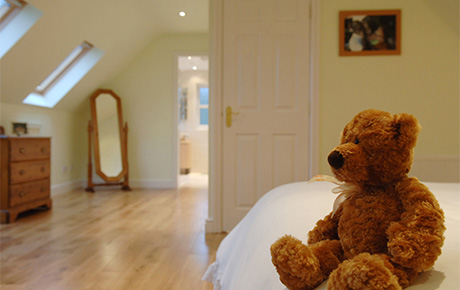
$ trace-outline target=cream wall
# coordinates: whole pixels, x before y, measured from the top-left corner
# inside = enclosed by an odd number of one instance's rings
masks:
[[[176,186],[175,181],[177,174],[174,169],[174,163],[176,159],[175,145],[177,128],[174,124],[177,113],[172,111],[177,94],[174,83],[175,65],[176,54],[183,52],[189,53],[193,52],[201,54],[209,52],[208,34],[173,34],[162,36],[152,41],[138,57],[115,78],[106,83],[105,87],[114,90],[122,99],[124,119],[128,124],[129,129],[128,136],[128,150],[130,177],[130,182],[133,187],[145,186],[150,187],[167,187]]]
[[[51,180],[52,194],[60,193],[80,185],[86,173],[87,148],[87,122],[89,114],[81,114],[65,112],[26,105],[16,105],[4,103],[0,103],[0,124],[5,128],[6,134],[12,135],[12,122],[24,122],[30,124],[38,125],[40,128],[39,136],[51,137]]]
[[[175,56],[181,52],[194,52],[202,54],[208,52],[208,34],[177,34],[162,36],[152,41],[141,54],[115,78],[107,82],[100,88],[111,88],[122,98],[124,121],[128,122],[129,130],[128,136],[130,175],[132,186],[165,187],[175,186],[174,179],[176,174],[173,170],[174,154],[174,127],[173,98],[178,97],[175,93],[174,78]],[[11,134],[11,122],[24,122],[41,125],[40,136],[50,136],[52,149],[51,162],[51,177],[52,193],[58,193],[81,185],[82,181],[86,181],[87,171],[87,139],[87,125],[90,118],[89,96],[82,106],[82,110],[75,112],[69,112],[18,104],[0,103],[0,123],[6,130],[6,134]]]
[[[338,143],[340,132],[348,121],[359,111],[369,108],[377,108],[395,113],[406,112],[414,114],[419,120],[423,128],[421,132],[415,152],[416,156],[459,156],[459,24],[458,20],[459,0],[409,0],[403,1],[395,0],[379,1],[357,0],[321,1],[320,76],[320,172],[329,174],[330,170],[326,160],[329,153]],[[338,13],[342,10],[366,10],[369,9],[402,9],[402,53],[398,56],[358,56],[338,57]]]
[[[331,149],[337,145],[340,132],[345,124],[359,111],[371,107],[387,110],[394,113],[407,112],[415,114],[419,119],[423,127],[416,150],[416,156],[441,155],[450,156],[459,154],[459,61],[458,0],[413,0],[399,1],[337,0],[333,1],[321,1],[320,52],[320,121],[319,126],[320,172],[329,173],[326,157]],[[173,103],[176,96],[174,83],[175,57],[180,52],[208,53],[208,34],[180,34],[176,35],[164,35],[153,40],[120,74],[100,87],[113,89],[122,99],[124,119],[129,125],[129,150],[130,178],[132,185],[161,186],[172,186],[176,173],[173,166],[175,161],[174,142],[174,122]],[[36,123],[41,125],[40,136],[52,136],[52,185],[57,189],[86,179],[87,139],[87,121],[89,117],[89,100],[82,113],[73,113],[29,106],[0,103],[0,121],[10,134],[12,121]],[[402,55],[393,56],[338,57],[338,11],[343,10],[376,9],[396,9],[402,9]]]

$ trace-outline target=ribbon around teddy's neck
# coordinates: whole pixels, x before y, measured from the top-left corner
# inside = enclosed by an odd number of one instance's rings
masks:
[[[338,180],[334,177],[326,175],[317,175],[312,178],[307,182],[310,183],[320,181],[325,181],[333,183],[337,185],[339,185],[338,186],[332,189],[332,193],[337,194],[339,194],[338,195],[334,202],[333,207],[332,215],[333,217],[335,213],[339,207],[341,203],[345,201],[348,197],[359,191],[359,190],[358,186],[344,182],[342,182]]]

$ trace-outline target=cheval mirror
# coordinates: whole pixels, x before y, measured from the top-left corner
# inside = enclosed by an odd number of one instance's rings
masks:
[[[89,154],[88,169],[88,184],[86,191],[94,192],[94,186],[102,186],[121,185],[123,190],[131,190],[129,186],[128,169],[127,144],[127,134],[128,130],[127,123],[123,126],[122,110],[120,97],[111,90],[105,89],[98,89],[90,96],[91,108],[91,119],[88,125]],[[92,149],[94,149],[95,172],[105,183],[93,183],[92,160]]]

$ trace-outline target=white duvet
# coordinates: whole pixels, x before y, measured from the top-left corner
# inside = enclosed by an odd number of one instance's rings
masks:
[[[300,182],[283,185],[270,191],[263,196],[245,217],[228,235],[222,242],[218,250],[215,262],[208,267],[203,279],[212,282],[215,290],[283,290],[287,288],[279,281],[277,272],[271,262],[270,247],[278,238],[286,234],[293,235],[306,243],[308,231],[312,229],[318,220],[327,215],[332,209],[333,203],[336,197],[331,191],[337,185],[327,182],[317,182],[313,183]],[[442,249],[443,253],[438,259],[433,269],[423,273],[418,277],[414,284],[405,289],[412,290],[444,289],[449,290],[460,289],[460,184],[438,183],[425,183],[435,195],[445,213],[447,229],[445,233],[446,240]],[[316,289],[327,289],[325,282]]]

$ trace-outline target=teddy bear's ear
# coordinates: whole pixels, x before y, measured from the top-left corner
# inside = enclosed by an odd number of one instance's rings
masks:
[[[404,113],[394,115],[393,129],[394,131],[394,138],[397,142],[398,145],[404,148],[413,148],[416,142],[419,131],[420,133],[421,127],[417,119],[413,115]]]

